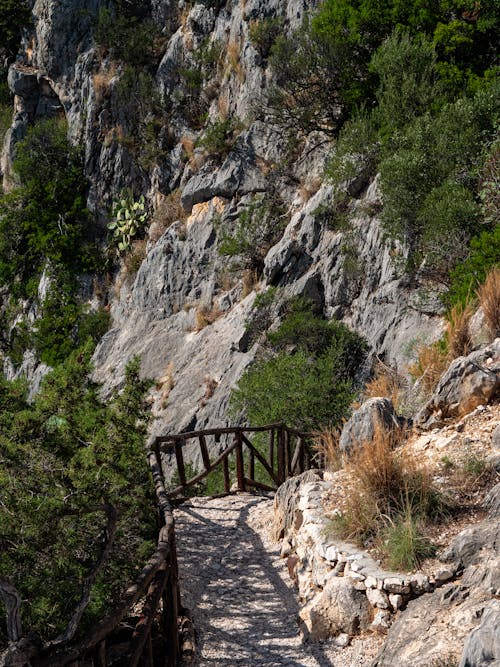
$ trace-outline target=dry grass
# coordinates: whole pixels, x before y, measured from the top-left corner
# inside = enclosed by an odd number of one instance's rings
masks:
[[[151,243],[155,244],[167,229],[175,222],[179,221],[183,222],[187,219],[188,215],[187,211],[183,207],[181,201],[181,195],[180,190],[176,190],[167,196],[160,199],[154,214],[153,219],[148,232]]]
[[[195,310],[195,326],[194,330],[197,332],[210,325],[223,315],[222,311],[216,306],[198,305]]]
[[[160,404],[163,410],[167,405],[169,396],[171,392],[175,385],[174,378],[174,366],[172,361],[166,367],[162,377],[157,380],[155,384],[156,388],[160,393]]]
[[[409,371],[413,378],[419,382],[419,384],[425,395],[431,395],[435,388],[442,374],[447,367],[449,362],[447,354],[443,350],[439,343],[432,343],[434,344],[420,346],[417,350],[417,359],[415,363],[409,366]]]
[[[125,254],[124,262],[128,276],[134,276],[138,271],[142,263],[146,257],[146,240],[142,239],[140,240],[132,241],[131,250]]]
[[[407,388],[405,379],[396,369],[384,364],[379,358],[375,364],[373,377],[366,385],[364,391],[365,398],[380,397],[388,397],[392,402],[396,411],[402,406],[404,395]]]
[[[218,385],[218,380],[212,377],[207,375],[204,379],[205,388],[205,392],[200,402],[200,406],[203,407],[208,403],[209,399],[213,396]]]
[[[473,309],[472,304],[468,303],[464,306],[459,304],[451,308],[447,316],[447,322],[445,334],[448,348],[448,360],[450,361],[460,356],[465,356],[471,352],[472,348],[472,341],[470,331],[470,321],[473,314]]]
[[[479,302],[483,311],[485,321],[492,341],[500,335],[500,268],[495,266],[488,274],[484,283],[477,291]]]
[[[438,515],[444,509],[440,496],[434,487],[430,470],[419,464],[416,457],[399,446],[404,438],[404,432],[399,429],[388,430],[378,426],[371,441],[359,443],[345,467],[350,481],[346,494],[343,513],[334,520],[334,528],[340,535],[363,543],[368,539],[379,539],[390,523],[394,525],[410,515],[419,521]]]
[[[191,159],[193,156],[195,147],[195,143],[193,139],[185,135],[181,137],[180,142],[182,146],[184,156],[186,161]]]
[[[229,104],[227,94],[226,92],[218,96],[217,104],[218,112],[221,121],[226,120],[229,114]]]
[[[321,179],[317,177],[310,179],[305,181],[299,188],[299,195],[302,201],[302,202],[306,203],[314,194],[316,194],[321,186]]]
[[[110,84],[117,71],[117,67],[115,63],[111,63],[110,68],[104,71],[101,70],[93,75],[93,86],[97,105],[101,105],[106,98],[110,93]]]
[[[257,272],[251,269],[245,269],[243,273],[242,282],[242,298],[244,298],[253,291],[256,286],[259,282]]]
[[[240,83],[245,82],[245,72],[240,60],[240,45],[235,41],[230,41],[226,48],[226,59],[227,65],[226,72],[226,76],[229,76],[234,71]]]
[[[313,447],[319,457],[319,467],[323,467],[327,470],[333,472],[342,468],[342,454],[339,447],[340,433],[339,429],[331,427],[326,427],[321,430],[313,433]]]

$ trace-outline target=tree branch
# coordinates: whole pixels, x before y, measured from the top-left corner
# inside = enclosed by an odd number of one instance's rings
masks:
[[[116,508],[111,505],[104,505],[98,509],[102,509],[107,515],[107,524],[104,530],[103,547],[100,555],[85,579],[83,586],[83,593],[64,632],[47,644],[47,648],[57,646],[65,643],[71,640],[75,635],[78,625],[89,602],[92,589],[99,572],[108,559],[112,548],[116,532],[118,514]]]
[[[16,642],[22,637],[22,628],[20,611],[21,603],[21,598],[14,586],[10,584],[7,580],[0,578],[0,597],[2,600],[6,609],[7,623],[7,636],[10,642]]]

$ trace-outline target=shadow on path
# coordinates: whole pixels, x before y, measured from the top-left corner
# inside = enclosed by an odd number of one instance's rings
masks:
[[[279,558],[278,548],[271,552],[266,549],[260,536],[249,524],[249,514],[270,502],[268,498],[245,495],[215,499],[194,499],[176,509],[176,534],[183,603],[191,609],[197,636],[197,652],[200,665],[223,667],[243,666],[250,667],[335,667],[320,644],[302,644],[297,624],[298,612],[297,593],[282,575],[283,563]]]

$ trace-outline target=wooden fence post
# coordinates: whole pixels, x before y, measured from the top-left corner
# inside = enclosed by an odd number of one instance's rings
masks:
[[[223,462],[224,485],[224,489],[225,493],[229,493],[230,491],[230,484],[229,461],[229,454],[224,457]]]
[[[243,449],[242,442],[241,433],[242,432],[238,431],[235,436],[237,442],[236,453],[236,463],[237,479],[238,491],[245,491],[246,489],[244,473],[244,468]]]
[[[285,451],[284,434],[284,430],[282,426],[280,426],[278,431],[277,454],[278,474],[278,478],[281,485],[285,480]]]
[[[202,458],[205,468],[207,471],[210,467],[210,460],[208,451],[205,437],[204,435],[200,435],[199,440]]]
[[[182,443],[176,440],[174,446],[179,478],[180,483],[184,488],[186,484],[186,478],[184,462],[183,457],[182,447]]]

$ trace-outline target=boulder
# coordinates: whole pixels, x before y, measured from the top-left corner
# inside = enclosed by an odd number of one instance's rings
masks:
[[[445,419],[464,415],[470,412],[480,405],[485,405],[492,400],[500,388],[500,337],[490,345],[472,353],[465,357],[459,357],[452,362],[441,378],[432,397],[417,415],[414,422],[424,429],[433,428],[439,425]]]
[[[474,630],[466,639],[459,667],[500,667],[500,600],[492,600],[484,609],[479,627]]]
[[[359,631],[367,628],[371,622],[373,611],[364,592],[357,590],[349,579],[341,577],[332,577],[327,582],[321,595],[316,596],[310,603],[301,610],[299,615],[302,622],[302,628],[307,637],[313,640],[322,640],[344,633],[352,636]]]
[[[395,428],[400,428],[403,424],[403,420],[399,418],[395,411],[391,400],[387,398],[375,397],[364,402],[359,409],[355,411],[343,427],[339,443],[341,451],[348,455],[361,443],[366,442],[370,442],[373,438],[377,427],[389,430]]]

